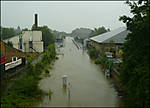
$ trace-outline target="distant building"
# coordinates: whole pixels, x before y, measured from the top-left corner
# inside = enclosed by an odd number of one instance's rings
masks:
[[[125,38],[129,32],[125,27],[120,27],[120,28],[110,31],[94,37],[90,38],[91,42],[90,41],[90,45],[96,48],[99,52],[104,54],[106,52],[114,52],[115,56],[119,56],[118,57],[120,56],[121,48],[125,40]]]
[[[8,39],[4,40],[5,43],[12,42],[14,48],[15,48],[23,52],[43,52],[43,45],[42,36],[42,32],[40,31],[22,31],[22,34],[16,36]]]
[[[23,52],[43,52],[43,45],[42,36],[42,32],[37,30],[38,28],[38,22],[37,18],[38,20],[38,16],[39,15],[35,14],[35,23],[33,29],[33,31],[22,31],[22,32],[21,34],[5,40],[3,41],[7,43],[10,42],[12,42],[14,48],[15,48]]]
[[[62,42],[64,37],[60,35],[55,38],[56,42]]]

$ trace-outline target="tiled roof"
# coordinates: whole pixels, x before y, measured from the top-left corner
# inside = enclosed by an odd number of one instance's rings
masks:
[[[6,63],[11,61],[12,60],[12,56],[13,58],[14,56],[20,58],[25,58],[25,53],[20,51],[15,48],[9,46],[5,43],[2,41],[0,41],[1,47],[1,52],[5,55],[5,59]],[[2,49],[2,47],[3,47],[3,48]]]

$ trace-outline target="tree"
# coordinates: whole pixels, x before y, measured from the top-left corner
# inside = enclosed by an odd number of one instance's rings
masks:
[[[16,30],[15,28],[15,31],[17,35],[21,34],[21,29],[19,25]]]
[[[90,47],[90,50],[89,48],[88,52],[91,58],[97,58],[98,56],[98,52],[95,47]]]
[[[23,31],[28,31],[28,28],[24,28],[24,29],[21,30]]]
[[[102,27],[97,28],[99,29],[95,28],[94,27],[94,31],[93,29],[90,35],[90,37],[91,37],[102,34],[103,33],[107,32],[107,29],[106,31],[105,27],[102,26]]]
[[[133,17],[129,17],[125,16],[120,17],[120,21],[121,19],[125,24],[126,22],[127,29],[131,32],[127,35],[126,42],[124,43],[123,50],[123,60],[122,67],[120,75],[122,84],[125,86],[126,95],[124,97],[124,101],[126,106],[129,107],[149,107],[150,105],[150,36],[149,38],[150,30],[150,0],[139,0],[138,3],[132,2],[134,3],[128,2],[127,3],[131,8],[131,12],[133,15]]]
[[[112,60],[108,60],[104,55],[102,58],[101,56],[101,63],[103,67],[103,71],[105,72],[107,68],[109,70],[110,74],[111,74],[113,67],[114,69],[114,64]]]
[[[1,39],[4,39],[2,40],[9,38],[13,37],[13,36],[17,35],[17,34],[14,29],[15,28],[7,28],[1,27]]]

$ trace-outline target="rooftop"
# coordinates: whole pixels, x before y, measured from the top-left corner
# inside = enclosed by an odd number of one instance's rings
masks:
[[[99,43],[109,43],[112,39],[114,43],[124,43],[126,35],[130,32],[125,28],[127,27],[120,27],[120,28],[113,30],[109,32],[104,33],[100,35],[98,35],[94,37],[93,37],[89,39]]]
[[[12,59],[12,57],[25,58],[26,55],[24,55],[26,54],[20,51],[15,48],[9,46],[5,43],[2,41],[0,41],[0,43],[1,47],[0,52],[4,54],[2,55],[5,55],[5,59],[6,63],[11,61]]]

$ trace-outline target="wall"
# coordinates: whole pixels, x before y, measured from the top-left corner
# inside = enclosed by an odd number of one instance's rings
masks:
[[[35,51],[30,48],[29,47],[29,42],[30,38],[32,38],[33,48],[38,52],[43,52],[44,51],[43,48],[42,33],[41,31],[23,31],[21,35],[22,35],[22,42],[23,46],[22,44],[22,50],[20,51],[25,52],[33,52]],[[17,49],[19,49],[19,35],[14,37],[4,40],[4,42],[8,43],[7,42],[9,41],[13,43],[13,47]]]
[[[37,52],[43,52],[44,48],[43,47],[43,42],[33,42],[33,48],[36,49]]]
[[[29,49],[29,43],[24,43],[23,47],[23,51],[26,52],[35,52],[33,49],[37,50],[35,51],[38,52],[43,52],[44,48],[43,50],[43,42],[42,41],[40,42],[32,42],[33,46],[33,48],[32,50],[30,47]]]
[[[23,41],[24,45],[23,46],[23,51],[25,52],[36,52],[33,50],[34,48],[36,51],[37,52],[43,52],[43,45],[42,36],[42,32],[40,31],[23,31],[23,34],[22,38],[23,36]],[[32,42],[33,46],[32,45],[33,49],[32,50],[30,47],[29,49],[29,44],[30,36],[32,38]]]
[[[97,51],[104,53],[104,52],[108,52],[110,48],[109,44],[105,43],[107,44],[103,43],[104,44],[98,43],[96,42],[91,40],[90,44],[94,47],[97,49],[95,50],[99,50]],[[118,46],[122,46],[122,44],[114,44],[113,46],[115,49],[117,58],[118,57],[120,57],[119,50]]]
[[[18,44],[19,45],[18,43],[19,39],[19,35],[16,36],[5,40],[3,41],[6,43],[7,43],[9,42],[7,41],[12,42],[14,48],[18,49],[19,48]]]
[[[95,50],[98,50],[100,52],[104,52],[105,46],[102,44],[100,44],[96,42],[91,40],[90,44],[94,47],[97,49]]]
[[[5,62],[8,63],[6,62],[11,62],[12,61],[12,57],[25,58],[25,53],[24,53],[20,51],[15,48],[9,46],[2,41],[1,42],[1,50],[5,56]]]
[[[32,40],[35,41],[42,41],[42,32],[40,31],[24,31],[22,32],[23,36],[22,35],[23,39],[24,43],[25,42],[29,41],[30,37],[32,37]]]

